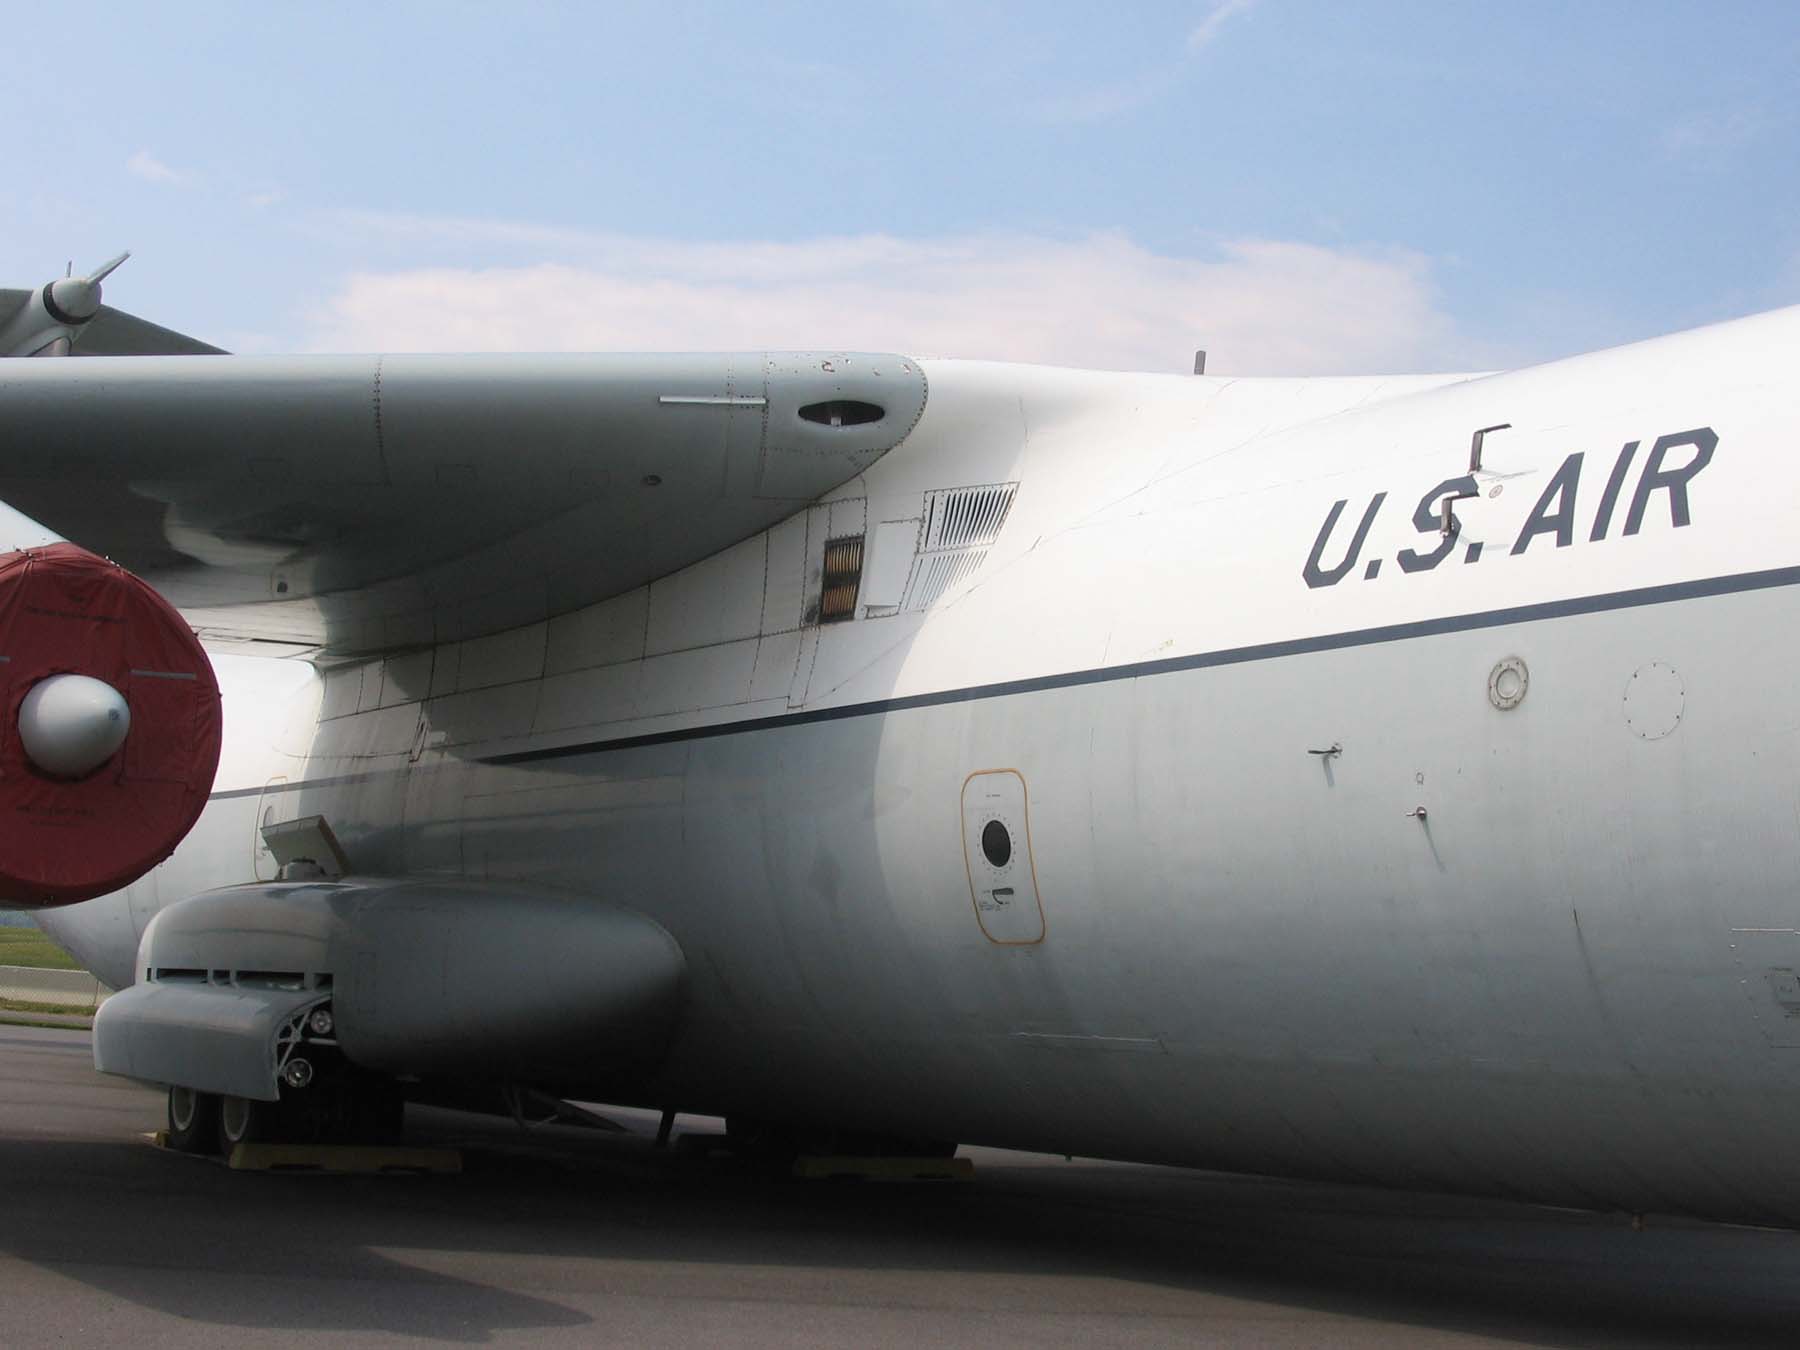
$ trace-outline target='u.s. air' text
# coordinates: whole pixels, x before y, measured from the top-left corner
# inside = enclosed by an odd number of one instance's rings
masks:
[[[1620,537],[1636,535],[1651,517],[1659,498],[1665,502],[1673,528],[1690,525],[1689,484],[1711,461],[1719,438],[1709,426],[1658,437],[1638,468],[1639,441],[1627,441],[1610,464],[1591,517],[1580,512],[1585,452],[1570,453],[1547,483],[1510,548],[1510,557],[1523,554],[1541,539],[1560,549],[1575,542],[1579,525],[1587,524],[1587,542],[1607,540],[1624,501]],[[1411,520],[1420,534],[1437,537],[1433,548],[1400,550],[1394,558],[1403,574],[1429,571],[1447,561],[1461,544],[1461,525],[1453,511],[1444,516],[1443,502],[1475,497],[1480,489],[1473,473],[1441,481],[1420,498]],[[1369,534],[1389,494],[1384,491],[1373,494],[1345,543],[1333,544],[1349,500],[1335,501],[1318,532],[1304,566],[1303,578],[1310,589],[1335,585],[1356,569]],[[1473,564],[1482,556],[1484,544],[1474,540],[1462,546],[1462,561]],[[1379,576],[1384,560],[1375,556],[1362,569],[1365,580]],[[1625,493],[1633,468],[1638,467],[1634,486]]]

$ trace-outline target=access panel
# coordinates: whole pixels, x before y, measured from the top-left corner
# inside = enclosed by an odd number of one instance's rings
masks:
[[[974,772],[965,781],[962,794],[963,845],[974,910],[983,932],[990,941],[1002,945],[1031,945],[1045,939],[1045,920],[1038,891],[1031,845],[1027,787],[1022,775],[1012,768]]]

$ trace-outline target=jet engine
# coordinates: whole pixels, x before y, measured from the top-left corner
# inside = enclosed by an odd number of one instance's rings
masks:
[[[205,652],[175,608],[135,575],[70,543],[58,543],[0,556],[0,881],[0,907],[50,907],[85,900],[123,888],[167,857],[193,826],[210,794],[223,740],[219,686]]]

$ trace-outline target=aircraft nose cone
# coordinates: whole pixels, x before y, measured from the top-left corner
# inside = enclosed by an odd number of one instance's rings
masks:
[[[123,696],[106,682],[82,675],[64,674],[47,677],[32,688],[23,701],[17,722],[22,744],[32,763],[43,772],[58,778],[79,779],[95,771],[118,751],[131,727],[129,706]]]

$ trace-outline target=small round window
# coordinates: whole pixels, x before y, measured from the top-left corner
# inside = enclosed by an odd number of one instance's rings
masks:
[[[1012,855],[1012,841],[1007,827],[1000,820],[990,820],[983,828],[981,836],[981,846],[986,859],[994,868],[1001,868],[1007,865]]]

